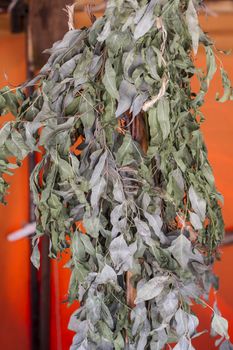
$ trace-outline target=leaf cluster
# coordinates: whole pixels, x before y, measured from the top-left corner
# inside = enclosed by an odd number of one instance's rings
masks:
[[[220,204],[221,197],[216,188],[200,128],[203,116],[200,110],[210,83],[217,69],[212,42],[199,26],[197,12],[198,5],[195,0],[109,0],[105,14],[88,29],[70,31],[48,51],[50,58],[37,77],[14,92],[7,88],[0,91],[0,112],[4,114],[9,111],[15,115],[15,121],[5,124],[0,131],[0,197],[3,201],[8,186],[3,175],[16,167],[31,152],[42,151],[42,159],[31,174],[31,188],[35,202],[37,226],[32,261],[39,266],[38,242],[44,234],[50,236],[50,257],[57,258],[64,249],[70,249],[72,257],[68,265],[72,272],[69,289],[69,301],[79,300],[82,306],[71,319],[70,327],[77,332],[71,349],[163,349],[166,344],[177,342],[175,349],[193,349],[192,340],[197,334],[198,319],[191,311],[193,300],[200,302],[200,298],[207,295],[215,280],[211,268],[224,232]],[[192,59],[200,44],[205,47],[207,61],[206,72],[196,68]],[[211,327],[221,336],[227,338],[226,321],[215,312]],[[232,98],[232,88],[225,71],[221,69],[225,94],[217,98],[222,102]],[[127,303],[127,276],[130,272],[131,282],[136,290],[135,306],[131,308]],[[135,136],[139,118],[143,124],[148,147],[142,147],[142,142]],[[193,75],[199,79],[201,90],[194,92],[191,85]],[[27,97],[24,89],[32,84],[36,86],[34,95]],[[222,349],[227,349],[228,343],[223,343]]]

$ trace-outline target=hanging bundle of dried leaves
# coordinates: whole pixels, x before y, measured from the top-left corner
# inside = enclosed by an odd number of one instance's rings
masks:
[[[200,110],[210,83],[217,69],[211,39],[199,28],[197,10],[200,4],[195,0],[109,0],[104,16],[96,21],[90,29],[71,30],[49,50],[50,58],[37,77],[29,84],[38,86],[33,95],[26,98],[23,86],[13,91],[6,87],[0,91],[0,109],[1,115],[9,111],[15,115],[15,121],[5,123],[0,132],[0,196],[3,201],[7,186],[3,174],[11,173],[30,152],[42,151],[42,159],[31,174],[31,186],[36,207],[37,226],[32,262],[39,267],[38,243],[42,235],[48,235],[51,241],[50,256],[55,259],[64,249],[70,248],[72,255],[69,265],[72,272],[69,290],[69,302],[79,299],[81,307],[72,318],[71,327],[77,331],[71,350],[96,349],[164,349],[166,344],[177,343],[173,349],[193,350],[192,339],[197,336],[198,319],[190,309],[194,301],[206,305],[202,297],[207,297],[212,286],[217,287],[212,268],[224,230],[219,202],[222,198],[216,190],[200,128],[203,117]],[[213,312],[212,331],[223,338],[222,349],[229,348],[227,322],[215,308]],[[200,44],[206,50],[207,66],[205,70],[195,68],[192,55],[197,53]],[[218,98],[221,103],[232,98],[232,88],[225,71],[221,67],[224,95]],[[194,75],[199,79],[200,89],[196,92],[192,91],[191,80]],[[134,303],[127,301],[127,294],[132,286],[136,289]],[[13,156],[16,162],[8,162],[9,156]],[[86,232],[80,231],[81,222]]]

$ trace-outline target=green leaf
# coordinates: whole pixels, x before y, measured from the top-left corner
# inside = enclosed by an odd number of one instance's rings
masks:
[[[166,140],[170,133],[170,108],[168,100],[164,98],[163,98],[159,100],[157,108],[157,116],[161,131],[163,136],[163,140]]]
[[[80,96],[76,97],[67,105],[69,106],[66,106],[65,111],[65,115],[67,116],[72,115],[72,116],[76,114],[78,110],[80,101]]]
[[[92,237],[97,238],[99,233],[100,227],[101,227],[100,224],[99,218],[95,217],[91,217],[87,215],[84,215],[83,219],[83,223],[86,230],[88,234]]]
[[[134,143],[130,134],[128,133],[126,133],[124,137],[123,142],[120,148],[118,149],[116,158],[119,165],[124,166],[128,165],[135,161],[135,150]]]
[[[98,41],[100,42],[104,42],[110,34],[111,32],[111,23],[109,19],[105,24],[103,29],[99,36],[98,37]]]
[[[110,60],[108,58],[105,64],[105,73],[103,79],[103,83],[106,89],[112,98],[117,99],[119,98],[119,94],[116,85],[116,74],[115,70],[114,70]]]
[[[120,85],[119,92],[118,109],[117,107],[116,113],[116,117],[120,117],[123,113],[129,110],[137,93],[136,87],[132,84],[125,80],[123,80]]]
[[[96,255],[95,254],[95,250],[91,242],[90,237],[86,234],[81,234],[80,232],[80,237],[86,251],[86,252],[92,256]]]
[[[6,102],[3,96],[1,94],[0,96],[0,115],[3,114],[4,110],[6,106]]]
[[[207,73],[206,77],[207,87],[209,87],[209,85],[215,74],[217,70],[216,61],[213,50],[210,46],[206,46],[208,47],[205,47],[207,58]]]
[[[23,159],[27,156],[30,151],[30,150],[25,141],[22,135],[15,129],[13,129],[11,133],[11,136],[13,143],[17,148],[15,152],[12,154],[14,155],[21,160],[22,159]],[[13,151],[13,148],[12,149]]]
[[[12,114],[16,116],[18,111],[19,104],[17,99],[14,93],[10,91],[9,87],[4,87],[1,91],[3,94],[4,92],[4,98],[6,105],[6,106]]]
[[[4,97],[6,104],[6,106],[12,114],[16,116],[18,112],[19,103],[15,95],[10,89],[8,86],[0,90],[4,93]]]
[[[66,267],[72,270],[68,298],[69,302],[79,299],[81,307],[73,320],[72,328],[76,333],[71,350],[99,349],[104,350],[131,348],[160,350],[173,343],[177,343],[175,349],[194,350],[190,340],[197,336],[198,319],[191,313],[192,303],[208,293],[211,284],[218,285],[211,270],[224,230],[219,199],[200,128],[203,116],[200,111],[211,80],[216,72],[214,46],[207,34],[199,28],[197,14],[199,0],[109,0],[105,14],[89,28],[70,31],[48,51],[50,58],[37,77],[19,88],[0,90],[0,110],[16,113],[16,120],[2,127],[0,133],[0,200],[7,189],[5,174],[20,164],[17,160],[32,151],[41,150],[41,160],[31,175],[31,184],[35,205],[35,214],[39,233],[36,238],[46,234],[50,240],[50,257],[59,258],[64,250],[71,256]],[[206,67],[198,68],[191,51],[197,52],[199,42],[205,47],[207,59]],[[232,87],[226,72],[221,69],[224,92],[218,99],[222,102],[232,98]],[[127,300],[128,282],[137,289],[136,307],[131,305]],[[220,334],[226,334],[225,322],[213,320]],[[38,268],[39,252],[36,246],[32,258]],[[30,96],[26,96],[25,88],[32,85],[36,87]],[[192,80],[197,78],[200,83],[193,91]],[[193,242],[191,223],[196,232],[197,240]],[[82,222],[87,234],[77,228]],[[73,154],[74,146],[81,154]],[[229,350],[229,342],[222,350]],[[203,225],[206,217],[209,225]]]
[[[182,175],[182,173],[178,167],[177,169],[176,169],[172,171],[172,175],[181,191],[184,192],[184,179]]]
[[[222,97],[220,98],[218,93],[216,97],[216,98],[218,102],[224,103],[225,102],[233,99],[233,91],[230,80],[229,79],[227,72],[221,67],[220,69],[221,73],[222,80],[222,84],[224,88],[224,93]]]
[[[2,128],[0,130],[0,147],[2,147],[8,138],[11,134],[12,125],[11,122],[6,123],[3,127],[2,125]]]
[[[114,349],[117,350],[122,350],[124,348],[125,342],[123,337],[121,333],[118,333],[118,334],[115,340],[114,341]]]
[[[58,163],[59,171],[61,179],[61,181],[64,181],[70,179],[74,177],[74,173],[71,165],[64,159],[60,158],[59,160],[58,158]]]
[[[81,115],[81,119],[84,126],[87,129],[92,127],[95,121],[95,109],[94,102],[90,94],[88,93],[84,94],[82,94],[81,97],[79,107],[79,112]]]
[[[84,245],[81,239],[81,235],[82,235],[80,232],[76,231],[72,237],[72,242],[71,249],[72,251],[74,264],[77,269],[80,270],[80,274],[82,272],[81,269],[80,262],[81,262],[85,261],[86,253]]]
[[[148,113],[148,121],[150,129],[151,138],[150,143],[153,146],[158,145],[162,139],[162,136],[160,130],[157,114],[157,109],[155,108],[151,108]]]
[[[76,55],[78,56],[73,57],[69,60],[64,63],[61,67],[59,71],[60,73],[61,79],[63,80],[68,77],[72,75],[73,71],[74,71],[77,64],[78,59],[80,56],[81,55]]]

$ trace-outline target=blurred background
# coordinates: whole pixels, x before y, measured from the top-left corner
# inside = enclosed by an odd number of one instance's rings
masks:
[[[11,242],[8,238],[9,234],[24,227],[32,218],[28,181],[30,169],[38,159],[34,158],[25,161],[23,167],[15,172],[14,177],[10,179],[11,188],[7,207],[0,206],[0,309],[1,313],[0,328],[0,350],[68,350],[72,339],[73,333],[67,329],[70,315],[78,307],[77,303],[69,308],[65,302],[69,279],[69,272],[64,265],[69,256],[64,256],[62,260],[49,262],[47,256],[47,243],[42,244],[42,268],[38,273],[30,264],[30,249],[31,242],[28,237]],[[0,88],[4,85],[16,86],[34,75],[46,61],[47,57],[42,51],[51,46],[54,41],[60,39],[67,30],[67,15],[63,10],[65,6],[71,4],[71,0],[0,0]],[[219,306],[224,316],[229,320],[231,337],[233,337],[233,217],[233,102],[222,104],[215,102],[215,93],[221,91],[220,77],[218,73],[212,84],[203,111],[206,117],[206,121],[203,125],[203,131],[209,152],[209,158],[214,170],[218,189],[224,195],[225,201],[223,211],[227,233],[225,241],[222,247],[222,261],[216,263],[215,270],[220,279],[220,291],[217,296]],[[233,1],[215,0],[206,2],[206,11],[200,14],[200,22],[205,31],[211,35],[215,42],[216,47],[221,50],[228,51],[233,49]],[[87,13],[90,5],[95,16],[100,16],[103,10],[102,1],[91,1],[79,0],[76,7],[75,24],[78,28],[91,25],[91,20]],[[213,341],[207,333],[195,342],[196,350],[210,350],[215,349]],[[211,315],[207,309],[195,307],[196,311],[201,319],[200,331],[209,327]],[[231,52],[226,56],[219,53],[219,57],[233,82],[233,57]],[[199,67],[205,64],[204,52],[200,50],[195,62]],[[0,126],[12,117],[8,115],[0,119]]]

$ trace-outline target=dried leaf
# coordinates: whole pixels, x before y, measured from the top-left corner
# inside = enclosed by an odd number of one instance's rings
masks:
[[[149,223],[149,224],[152,228],[155,234],[160,240],[162,244],[163,244],[167,242],[167,240],[163,232],[162,231],[162,227],[163,223],[161,218],[158,214],[152,215],[147,212],[144,212],[144,214]]]
[[[190,217],[190,221],[195,230],[201,230],[203,227],[202,223],[198,215],[192,212],[189,213]]]
[[[111,32],[111,23],[109,19],[105,24],[103,29],[99,36],[98,37],[98,41],[100,42],[104,42],[107,38]]]
[[[169,279],[169,277],[167,276],[158,276],[153,278],[144,284],[137,292],[137,296],[135,300],[135,304],[137,304],[143,301],[151,300],[151,299],[155,298],[161,294],[167,283]]]
[[[107,158],[107,151],[105,151],[101,156],[92,174],[92,176],[90,182],[91,187],[93,187],[97,184],[104,169],[106,160]]]
[[[39,240],[38,239],[34,245],[32,254],[30,260],[31,258],[31,261],[35,268],[39,269],[40,267],[40,253],[38,245],[39,244]]]
[[[157,110],[157,116],[160,127],[162,132],[163,138],[163,140],[166,140],[170,133],[170,108],[169,103],[167,99],[164,98],[159,100]]]
[[[199,41],[200,33],[198,17],[197,12],[194,5],[193,0],[189,0],[188,7],[186,13],[186,19],[188,27],[189,32],[192,39],[193,47],[194,54],[196,55],[198,51]]]
[[[116,117],[118,117],[122,115],[125,112],[130,109],[134,99],[137,93],[137,91],[134,85],[125,80],[123,80],[120,85],[119,92],[119,94],[118,107],[116,111]]]
[[[228,76],[226,71],[221,67],[220,70],[221,71],[222,83],[224,89],[224,93],[222,97],[220,98],[218,94],[217,95],[216,99],[218,100],[216,101],[223,103],[229,100],[232,100],[233,98],[233,90],[231,84],[231,83]]]
[[[119,94],[116,85],[116,73],[112,66],[112,65],[109,59],[108,59],[105,64],[105,73],[103,79],[103,83],[106,89],[111,96],[111,97],[115,99],[119,99]]]
[[[228,330],[228,321],[224,318],[216,313],[215,312],[212,320],[211,327],[213,330],[215,332],[221,336],[227,338],[225,339],[229,339]]]
[[[192,185],[189,189],[189,198],[191,202],[192,207],[197,215],[198,215],[202,222],[205,220],[206,214],[206,202],[196,191]]]
[[[220,347],[219,350],[233,350],[233,344],[231,343],[229,343],[231,342],[227,340],[223,342]]]
[[[191,257],[192,249],[191,243],[182,233],[178,238],[173,241],[171,247],[168,248],[169,252],[171,252],[174,257],[178,262],[183,269],[187,269],[187,265]]]
[[[140,236],[144,239],[151,237],[151,231],[149,227],[145,222],[141,220],[137,217],[134,219],[135,225]]]
[[[215,74],[217,69],[215,55],[214,57],[214,53],[211,47],[208,46],[204,49],[206,50],[207,60],[207,75],[206,77],[207,87],[209,87],[209,85]]]
[[[111,282],[117,283],[117,275],[113,268],[108,265],[105,265],[105,266],[101,272],[99,277],[98,279],[98,283],[101,284],[105,284]]]
[[[105,191],[106,186],[107,184],[104,178],[102,176],[99,180],[99,182],[95,184],[92,188],[91,199],[91,206],[94,208],[98,206],[99,202],[99,201],[101,197]]]
[[[195,350],[191,343],[190,339],[189,341],[184,335],[179,341],[175,347],[174,346],[173,350]]]
[[[124,271],[128,271],[132,266],[132,257],[133,255],[122,234],[120,236],[114,239],[111,243],[109,247],[111,258],[114,264],[116,269],[118,272],[118,274],[120,274]]]
[[[148,32],[151,28],[155,22],[155,18],[156,19],[153,12],[155,4],[157,3],[157,0],[152,0],[148,5],[144,13],[138,22],[135,28],[134,35],[134,39],[137,40]]]

